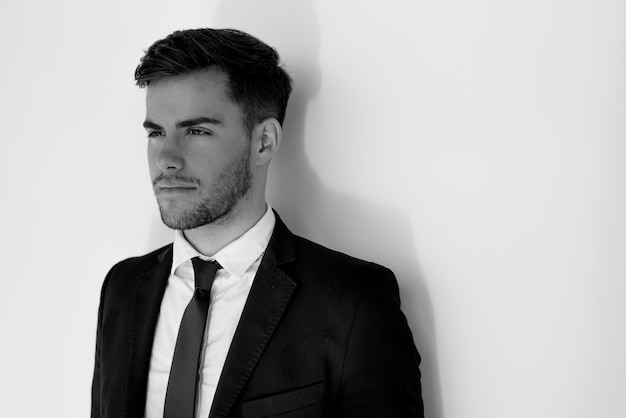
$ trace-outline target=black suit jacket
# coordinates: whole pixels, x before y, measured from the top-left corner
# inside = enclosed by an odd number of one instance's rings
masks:
[[[260,417],[423,417],[418,354],[405,318],[401,311],[397,283],[392,272],[386,268],[333,251],[292,234],[277,216],[275,229],[254,281],[223,368],[209,418]],[[172,261],[172,245],[146,255],[123,261],[114,266],[108,274],[102,288],[98,321],[95,366],[92,391],[92,417],[104,418],[143,417],[150,358],[155,328]]]

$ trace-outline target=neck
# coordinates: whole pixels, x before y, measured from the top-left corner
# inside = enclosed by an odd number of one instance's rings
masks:
[[[182,231],[187,240],[197,251],[206,256],[212,256],[227,245],[240,237],[257,223],[265,213],[267,204],[263,201],[246,210],[234,208],[225,217],[208,224],[193,229]]]

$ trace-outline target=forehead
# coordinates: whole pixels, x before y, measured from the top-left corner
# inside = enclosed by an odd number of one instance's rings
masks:
[[[147,88],[146,101],[146,109],[148,117],[162,117],[169,116],[173,117],[208,116],[217,112],[222,113],[239,112],[239,108],[232,100],[229,95],[228,78],[227,74],[218,69],[211,68],[188,74],[166,77],[152,81]]]

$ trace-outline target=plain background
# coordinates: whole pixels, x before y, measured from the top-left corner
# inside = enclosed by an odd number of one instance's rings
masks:
[[[295,232],[337,249],[389,266],[397,273],[405,311],[423,358],[424,399],[428,418],[623,417],[626,412],[626,221],[626,89],[626,3],[620,0],[429,1],[245,0],[201,1],[37,0],[0,2],[0,92],[2,283],[0,294],[0,417],[88,417],[99,288],[108,269],[120,259],[146,252],[170,241],[171,233],[161,225],[150,186],[145,156],[144,92],[134,87],[133,73],[144,48],[176,29],[209,26],[242,28],[278,48],[296,81],[280,156],[272,164],[269,200]]]

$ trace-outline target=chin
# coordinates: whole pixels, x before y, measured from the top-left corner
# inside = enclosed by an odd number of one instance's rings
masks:
[[[168,227],[175,230],[189,230],[201,227],[210,224],[218,224],[226,222],[230,215],[230,211],[220,212],[201,210],[194,208],[186,210],[182,210],[179,208],[175,210],[160,207],[161,218],[164,224]]]
[[[185,210],[178,205],[172,205],[159,203],[159,209],[162,221],[166,226],[172,229],[179,230],[192,229],[189,227],[195,223],[193,218],[189,210]]]

